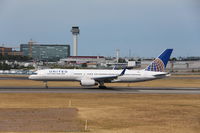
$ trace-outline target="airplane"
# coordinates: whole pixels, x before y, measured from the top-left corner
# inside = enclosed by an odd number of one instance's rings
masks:
[[[115,70],[85,69],[51,69],[37,70],[34,74],[29,76],[30,81],[31,80],[42,81],[45,83],[45,87],[48,88],[47,82],[50,81],[76,81],[80,82],[80,85],[85,87],[92,86],[99,86],[99,88],[105,88],[107,87],[103,84],[106,83],[113,83],[120,82],[118,83],[131,82],[139,82],[152,80],[164,78],[169,76],[170,74],[167,72],[165,72],[166,67],[172,53],[173,49],[166,49],[165,51],[161,53],[161,55],[156,58],[153,62],[144,69],[140,70],[130,70],[126,68],[125,68],[121,70]]]

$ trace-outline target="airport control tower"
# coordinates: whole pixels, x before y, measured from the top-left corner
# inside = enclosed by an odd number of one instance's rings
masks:
[[[80,32],[79,27],[75,26],[74,27],[73,26],[71,30],[73,37],[73,56],[78,56],[78,36]]]

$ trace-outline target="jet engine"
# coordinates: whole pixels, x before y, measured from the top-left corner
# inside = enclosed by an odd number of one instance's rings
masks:
[[[83,79],[82,81],[81,79],[80,85],[83,86],[94,86],[99,84],[94,80],[92,79]]]

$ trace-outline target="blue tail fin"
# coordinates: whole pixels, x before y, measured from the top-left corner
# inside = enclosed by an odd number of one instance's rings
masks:
[[[171,54],[173,50],[174,49],[166,49],[163,53],[152,62],[145,70],[148,71],[152,71],[161,72],[165,71],[165,69],[170,58]]]

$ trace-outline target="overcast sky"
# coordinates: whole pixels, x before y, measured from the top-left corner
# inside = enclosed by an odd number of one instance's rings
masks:
[[[154,57],[161,53],[165,48],[174,48],[173,56],[200,56],[200,4],[199,0],[0,0],[0,45],[5,43],[5,46],[17,46],[21,43],[27,43],[31,38],[38,43],[55,43],[68,44],[72,45],[72,36],[70,31],[72,26],[79,26],[81,33],[79,37],[79,55],[91,55],[114,56],[116,49],[120,49],[121,56],[129,56],[129,50],[132,56],[149,57]]]

